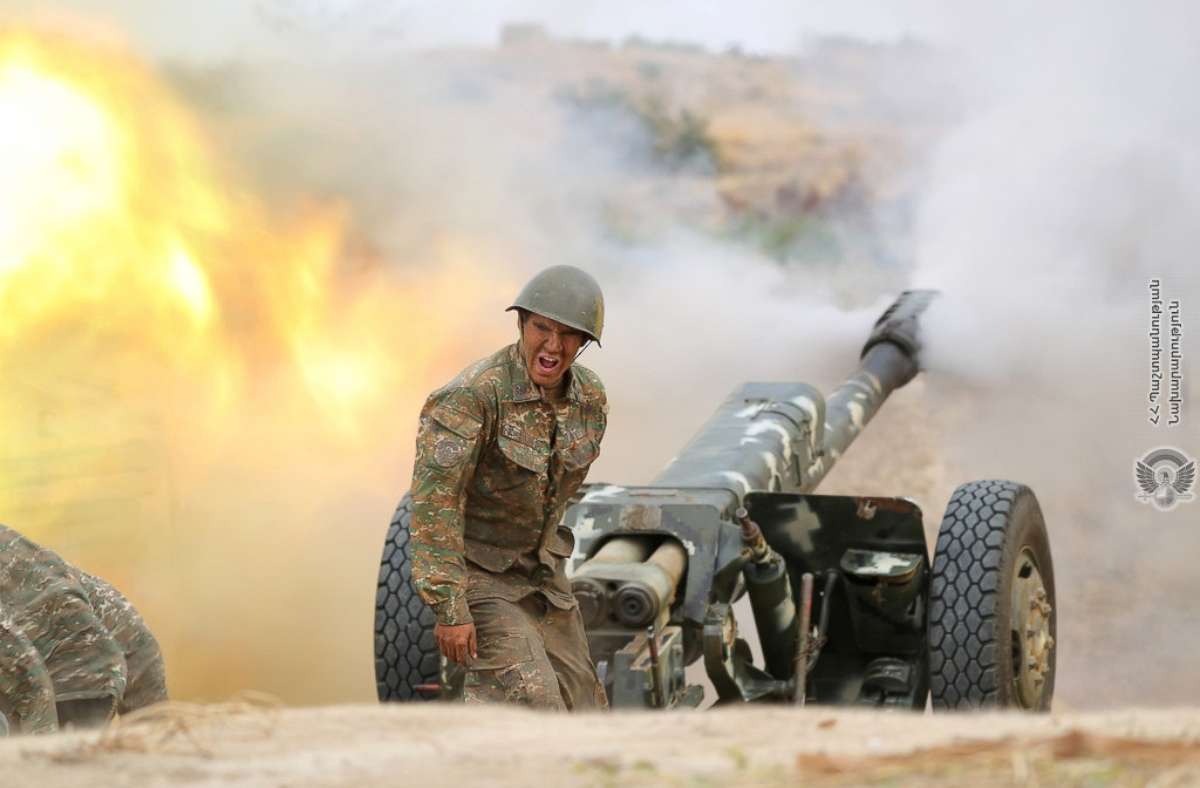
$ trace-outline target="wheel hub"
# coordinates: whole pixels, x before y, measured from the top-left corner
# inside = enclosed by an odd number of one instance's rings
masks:
[[[1040,708],[1052,662],[1054,640],[1051,634],[1051,618],[1053,610],[1040,573],[1031,551],[1025,547],[1015,564],[1012,588],[1012,619],[1014,628],[1012,632],[1013,680],[1016,697],[1023,708]]]

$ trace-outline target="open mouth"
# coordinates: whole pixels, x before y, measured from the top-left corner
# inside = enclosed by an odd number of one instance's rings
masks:
[[[545,354],[538,354],[536,361],[536,365],[539,371],[546,373],[553,373],[559,366],[559,358]]]

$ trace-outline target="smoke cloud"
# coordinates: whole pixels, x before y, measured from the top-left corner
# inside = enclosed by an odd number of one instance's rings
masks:
[[[1197,587],[1192,557],[1200,543],[1187,505],[1165,514],[1134,500],[1133,462],[1155,446],[1172,445],[1196,453],[1195,391],[1185,387],[1184,421],[1175,428],[1148,424],[1150,283],[1155,278],[1184,305],[1186,326],[1200,318],[1200,275],[1193,259],[1200,240],[1200,164],[1193,141],[1200,132],[1200,103],[1188,86],[1200,58],[1183,33],[1200,21],[1193,6],[1167,3],[1140,8],[1071,4],[1023,16],[985,15],[966,20],[960,49],[972,52],[971,112],[938,149],[931,165],[916,228],[914,282],[945,290],[926,324],[929,405],[948,416],[942,428],[946,461],[958,479],[996,476],[1024,481],[1038,493],[1051,531],[1059,594],[1059,696],[1066,705],[1195,703],[1200,687],[1190,656],[1199,644],[1189,597]],[[1131,664],[1142,665],[1134,681],[1128,671]]]

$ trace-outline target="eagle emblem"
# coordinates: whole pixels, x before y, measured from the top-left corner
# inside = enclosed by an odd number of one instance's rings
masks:
[[[1161,447],[1151,451],[1144,457],[1135,461],[1135,475],[1139,492],[1136,496],[1139,501],[1150,503],[1159,511],[1169,511],[1179,504],[1192,501],[1196,496],[1190,491],[1195,482],[1196,474],[1196,462],[1177,449],[1169,447]]]

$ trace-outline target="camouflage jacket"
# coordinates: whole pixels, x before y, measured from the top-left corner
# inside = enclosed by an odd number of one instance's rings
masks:
[[[53,684],[49,673],[37,649],[15,624],[4,605],[0,605],[0,715],[6,733],[53,733],[58,727]]]
[[[516,343],[468,367],[450,383],[430,395],[421,411],[412,484],[413,513],[411,523],[414,586],[444,625],[470,623],[469,598],[503,597],[514,600],[539,589],[559,608],[575,604],[562,569],[575,543],[568,529],[558,527],[568,499],[576,492],[598,454],[606,425],[607,405],[603,386],[594,372],[578,365],[571,366],[564,399],[554,404],[545,400],[530,379]]]
[[[39,732],[57,727],[55,705],[73,701],[93,701],[109,705],[110,714],[167,698],[159,646],[133,607],[110,585],[77,569],[50,550],[36,544],[10,528],[0,525],[0,709],[17,732]]]
[[[82,586],[95,613],[113,640],[124,653],[125,688],[117,703],[117,709],[121,714],[168,699],[167,694],[164,662],[158,642],[135,607],[120,591],[104,580],[76,569]]]

